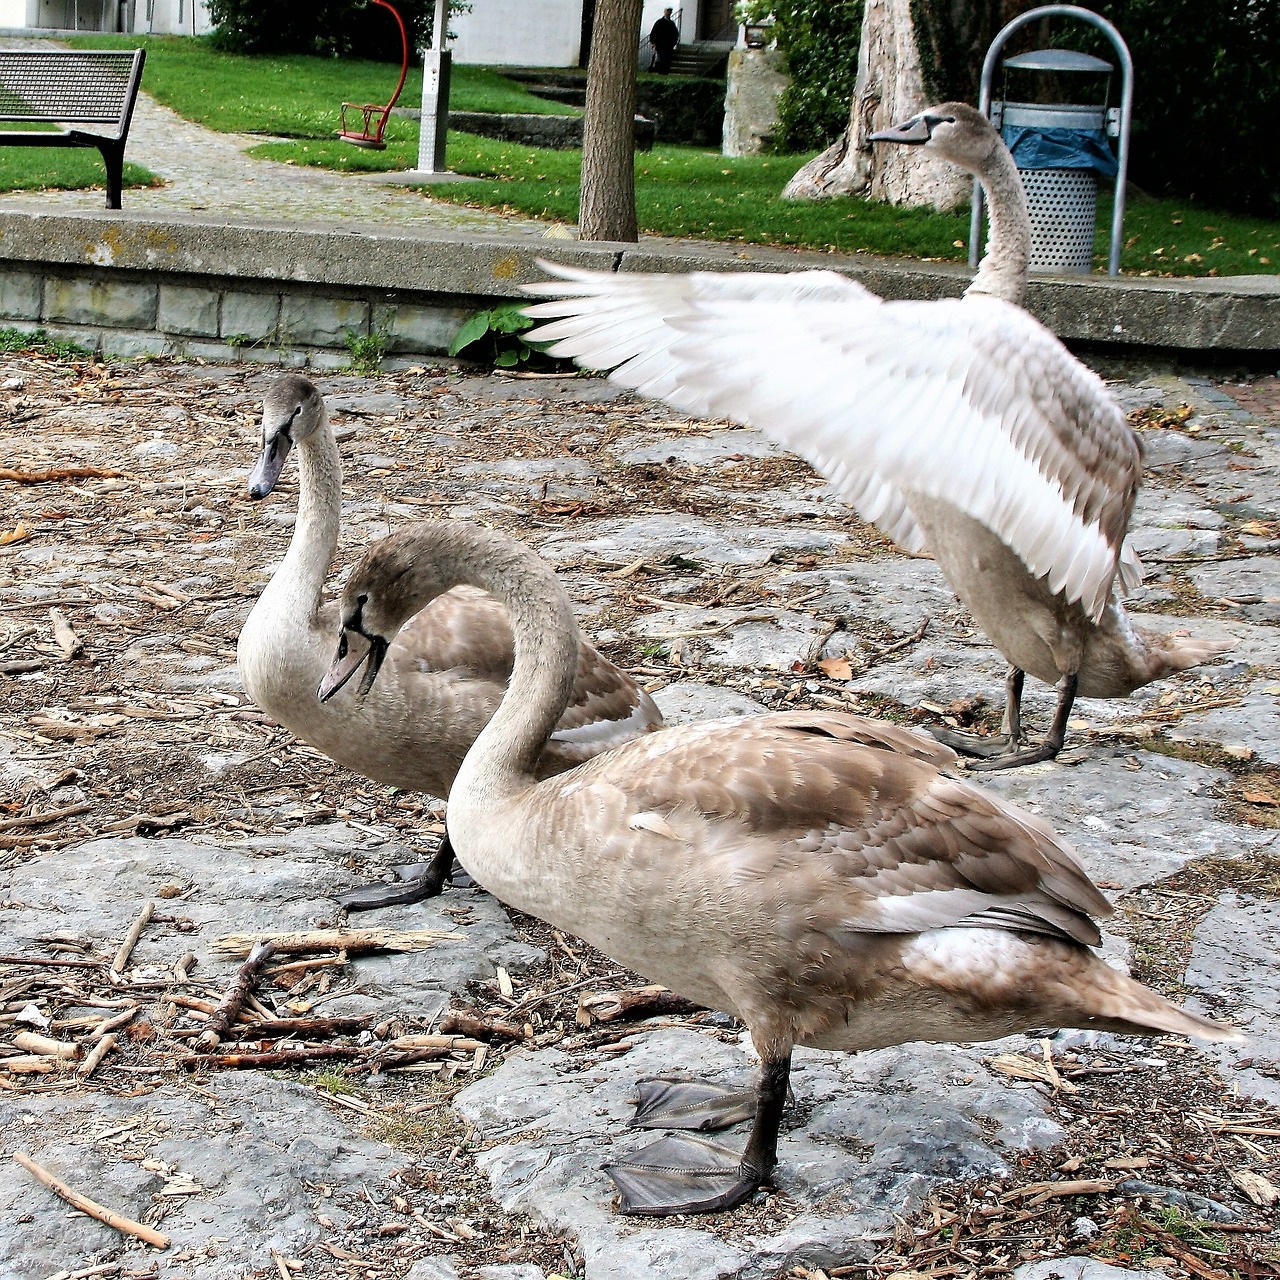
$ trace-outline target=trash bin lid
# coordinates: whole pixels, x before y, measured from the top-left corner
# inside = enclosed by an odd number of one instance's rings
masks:
[[[1029,52],[1006,59],[1003,64],[1007,68],[1023,70],[1045,71],[1111,72],[1114,65],[1100,58],[1077,51],[1062,49],[1045,49]]]

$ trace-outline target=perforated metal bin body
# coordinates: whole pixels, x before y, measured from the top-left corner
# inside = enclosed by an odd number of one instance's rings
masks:
[[[1133,90],[1133,62],[1122,36],[1108,20],[1076,4],[1050,4],[1031,9],[1008,22],[991,42],[983,62],[978,108],[996,124],[1079,130],[1088,133],[1102,132],[1116,144],[1108,274],[1119,275]],[[1121,80],[1120,106],[993,102],[993,82],[1003,46],[1019,29],[1045,18],[1065,18],[1092,26],[1104,35],[1116,53]],[[1090,272],[1097,204],[1097,174],[1092,167],[1020,169],[1034,230],[1030,266],[1041,271]],[[1053,47],[1003,60],[1005,68],[1052,72],[1095,71],[1111,73],[1112,64],[1081,52]],[[982,241],[984,199],[980,184],[975,181],[970,223],[969,266],[978,264]]]
[[[1098,195],[1097,174],[1091,169],[1057,168],[1018,169],[1027,198],[1032,230],[1032,239],[1029,266],[1031,270],[1067,273],[1087,273],[1092,271]],[[1047,129],[1102,131],[1106,124],[1106,105],[1044,104],[1004,102],[1000,114],[1003,125]]]

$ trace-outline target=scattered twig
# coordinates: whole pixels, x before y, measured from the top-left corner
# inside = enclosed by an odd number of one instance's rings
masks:
[[[20,1152],[13,1152],[13,1158],[36,1177],[43,1184],[78,1210],[122,1233],[134,1236],[161,1249],[168,1249],[171,1239],[156,1230],[104,1207],[73,1190],[29,1157]]]
[[[228,1033],[231,1024],[235,1022],[245,1001],[265,964],[275,953],[275,945],[270,941],[260,941],[255,943],[246,959],[240,967],[233,982],[210,1016],[208,1024],[197,1042],[199,1048],[207,1050],[214,1048]]]
[[[81,1079],[87,1079],[92,1076],[105,1057],[113,1050],[117,1043],[117,1036],[113,1033],[105,1033],[97,1040],[93,1048],[77,1069],[77,1076]]]
[[[150,920],[154,909],[154,903],[148,901],[141,910],[119,948],[111,963],[110,972],[111,980],[117,982],[122,979],[130,957],[144,928]]]
[[[368,1029],[373,1020],[372,1015],[349,1016],[282,1018],[239,1025],[235,1029],[236,1037],[242,1041],[291,1038],[320,1038],[338,1035],[352,1035]]]
[[[356,1045],[317,1045],[291,1049],[252,1053],[199,1053],[182,1056],[176,1060],[179,1065],[189,1069],[221,1067],[246,1069],[251,1068],[272,1068],[302,1065],[315,1060],[366,1057],[370,1051],[367,1047]]]
[[[54,641],[65,658],[69,660],[83,652],[83,643],[71,626],[69,620],[59,609],[51,608],[48,613],[52,624]]]
[[[438,1030],[443,1034],[465,1036],[481,1041],[519,1041],[526,1038],[525,1027],[509,1021],[491,1017],[482,1017],[465,1013],[455,1012],[447,1015],[440,1021]]]
[[[74,479],[103,478],[119,478],[124,474],[118,471],[96,467],[73,466],[53,468],[37,471],[4,467],[0,469],[0,479],[12,481],[21,484],[39,484]]]
[[[314,931],[223,935],[214,945],[216,950],[232,955],[245,955],[260,941],[271,941],[277,954],[300,954],[322,951],[345,950],[350,954],[381,950],[407,952],[430,948],[440,941],[462,940],[464,935],[454,932],[427,930],[407,931],[377,928],[349,930],[318,930]]]
[[[80,815],[94,808],[90,803],[76,803],[62,808],[19,817],[0,820],[0,831],[48,825],[66,818]]]
[[[74,1042],[60,1040],[37,1033],[23,1031],[15,1034],[12,1038],[14,1046],[34,1054],[48,1055],[66,1060],[78,1059],[83,1056],[83,1048]]]
[[[690,1013],[701,1011],[703,1007],[661,986],[652,985],[615,991],[585,992],[579,998],[576,1021],[585,1028],[595,1022],[608,1022],[622,1020],[638,1020],[654,1016]]]

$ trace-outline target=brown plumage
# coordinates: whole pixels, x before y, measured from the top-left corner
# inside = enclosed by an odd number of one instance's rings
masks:
[[[314,693],[331,662],[338,624],[335,604],[322,605],[321,594],[337,546],[341,509],[342,466],[321,395],[307,379],[292,373],[272,383],[263,407],[264,452],[249,482],[252,497],[270,493],[293,444],[298,450],[300,492],[297,517],[288,552],[242,628],[237,653],[242,683],[253,701],[286,728],[339,763],[381,783],[445,798],[467,751],[499,703],[511,672],[514,642],[504,607],[483,591],[465,586],[441,595],[415,616],[387,652],[383,677],[370,697],[319,703]],[[541,776],[568,769],[602,750],[659,726],[662,717],[646,693],[588,643],[579,646],[574,692],[536,766]]]
[[[502,535],[454,522],[408,527],[373,547],[351,574],[341,604],[344,628],[368,642],[389,639],[420,604],[461,581],[484,587],[507,605],[516,637],[516,667],[502,705],[469,753],[455,784],[448,819],[451,838],[466,869],[501,900],[584,938],[616,960],[704,1005],[729,1012],[746,1022],[765,1065],[755,1128],[741,1162],[722,1170],[713,1194],[689,1195],[639,1160],[614,1165],[628,1211],[650,1213],[729,1207],[749,1194],[775,1161],[778,1113],[793,1045],[855,1050],[915,1040],[983,1040],[1046,1024],[1229,1037],[1234,1033],[1176,1007],[1105,964],[1088,949],[1110,907],[1061,840],[1041,820],[938,770],[956,760],[948,749],[907,731],[846,714],[797,712],[667,728],[606,753],[565,774],[538,782],[532,770],[538,745],[569,696],[577,641],[572,611],[552,572],[535,555]],[[654,1159],[666,1169],[683,1158],[666,1143]]]

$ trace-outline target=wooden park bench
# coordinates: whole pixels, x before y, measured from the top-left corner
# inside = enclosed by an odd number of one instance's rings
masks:
[[[57,129],[0,130],[0,145],[95,147],[101,152],[106,168],[106,208],[121,208],[124,150],[140,82],[145,55],[145,50],[101,51],[28,49],[0,51],[0,122],[65,126]]]

